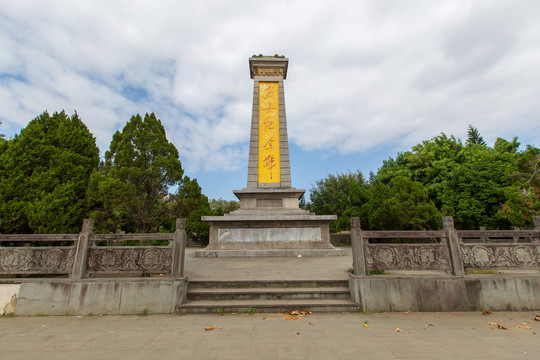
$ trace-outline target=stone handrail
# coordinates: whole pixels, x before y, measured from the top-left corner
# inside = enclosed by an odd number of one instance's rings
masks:
[[[84,220],[81,232],[77,234],[40,234],[8,235],[0,234],[0,275],[15,275],[19,274],[47,276],[52,275],[61,275],[76,279],[86,278],[90,276],[104,276],[113,277],[121,275],[125,276],[131,274],[160,274],[175,278],[183,277],[185,249],[187,238],[185,230],[186,219],[177,219],[175,233],[131,234],[93,234],[93,220]],[[105,241],[109,244],[120,244],[127,240],[134,240],[144,244],[154,240],[168,240],[168,246],[96,246],[96,242]],[[66,241],[72,243],[68,246],[59,246],[50,244],[59,243],[65,245]]]
[[[459,231],[454,228],[453,217],[443,217],[444,230],[440,231],[362,231],[360,224],[360,218],[351,218],[351,242],[353,253],[353,270],[355,275],[368,276],[374,270],[439,270],[459,276],[465,276],[467,270],[474,269],[500,270],[533,269],[540,269],[540,217],[533,217],[535,230],[473,230]],[[415,244],[411,243],[388,244],[370,243],[368,239],[396,239],[394,238],[417,239],[439,239],[436,243]],[[485,243],[488,239],[509,239],[507,243]],[[519,239],[528,239],[530,243],[520,243]],[[476,241],[464,243],[464,238]]]

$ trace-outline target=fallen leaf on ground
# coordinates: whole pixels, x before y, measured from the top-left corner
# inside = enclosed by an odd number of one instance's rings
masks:
[[[287,311],[283,314],[286,315],[282,318],[285,320],[298,320],[309,314],[312,314],[312,312],[305,310],[295,310],[293,311]]]
[[[508,329],[504,326],[498,323],[492,322],[487,323],[491,326],[494,326],[500,329],[502,329],[506,330]]]
[[[366,323],[364,323],[364,327],[367,328],[368,328],[368,324]]]
[[[491,311],[487,310],[486,310],[482,312],[482,315],[490,315],[493,313]]]
[[[306,310],[296,310],[288,312],[290,313],[288,314],[292,315],[299,316],[304,316],[310,314],[311,314],[311,312]]]
[[[516,328],[529,329],[533,329],[529,326],[516,325]]]
[[[431,324],[425,324],[424,329],[427,329],[428,327],[432,327],[435,325]]]
[[[534,319],[536,321],[540,321],[540,315],[536,315]]]
[[[310,325],[315,325],[311,322],[307,323]]]
[[[210,331],[216,329],[216,327],[214,326],[209,326],[211,327],[207,327],[206,326],[205,331]]]
[[[398,327],[396,327],[395,331],[397,332],[401,332],[401,329]]]

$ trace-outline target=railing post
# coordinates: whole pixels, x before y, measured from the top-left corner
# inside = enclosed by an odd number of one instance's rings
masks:
[[[79,234],[77,243],[72,275],[70,276],[74,279],[80,279],[85,278],[86,267],[88,251],[89,239],[93,232],[94,220],[92,219],[84,219],[81,231]]]
[[[533,240],[535,242],[539,242],[540,238],[540,216],[533,216],[532,218],[534,226],[534,230],[539,233],[538,234]]]
[[[488,242],[488,241],[487,237],[483,236],[480,237],[480,242],[484,243]],[[486,229],[486,227],[484,226],[480,226],[479,230],[481,231],[485,231]]]
[[[515,244],[519,243],[519,239],[520,239],[519,235],[513,237],[513,241]],[[515,225],[513,231],[517,231],[521,230],[520,227],[516,226]]]
[[[443,216],[442,219],[444,230],[446,232],[447,236],[452,268],[453,274],[457,276],[464,276],[465,274],[463,263],[460,252],[460,241],[456,230],[454,226],[453,217],[449,216]]]
[[[353,260],[353,265],[354,275],[367,276],[367,270],[365,258],[365,245],[362,233],[361,226],[360,218],[354,216],[351,220],[351,240]]]
[[[186,219],[176,219],[176,229],[173,237],[174,241],[173,246],[173,259],[171,273],[171,278],[180,278],[184,276],[184,272],[185,250],[187,242],[187,235],[185,230],[186,224]]]

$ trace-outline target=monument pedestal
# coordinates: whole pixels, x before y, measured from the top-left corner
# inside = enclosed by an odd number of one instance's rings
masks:
[[[329,237],[329,224],[338,217],[334,215],[318,216],[299,208],[298,201],[305,191],[291,187],[291,178],[283,81],[287,77],[288,59],[277,56],[270,56],[250,57],[250,73],[254,83],[247,188],[233,192],[240,201],[240,209],[223,216],[206,216],[201,218],[210,225],[209,245],[203,250],[196,252],[196,257],[290,256],[299,256],[344,255],[344,250],[332,247]]]
[[[305,191],[292,188],[286,189],[270,188],[253,190],[245,189],[234,192],[240,200],[241,208],[223,216],[206,216],[201,219],[210,224],[210,242],[206,248],[195,253],[196,257],[238,257],[261,256],[313,256],[344,255],[344,251],[333,247],[330,242],[329,233],[329,223],[336,219],[336,215],[327,215],[319,216],[298,208],[298,199]]]

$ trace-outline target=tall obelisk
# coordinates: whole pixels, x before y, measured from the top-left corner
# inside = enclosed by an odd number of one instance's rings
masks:
[[[291,173],[289,155],[284,91],[283,82],[287,77],[288,59],[278,56],[253,56],[249,61],[251,77],[254,81],[247,187],[233,192],[240,199],[240,209],[220,217],[216,216],[209,216],[201,218],[210,224],[210,243],[204,250],[196,252],[196,256],[201,257],[270,256],[306,256],[343,255],[343,250],[334,248],[329,242],[329,223],[336,219],[335,215],[318,216],[299,208],[298,202],[305,190],[291,187]]]
[[[240,210],[252,211],[263,210],[298,210],[304,213],[298,206],[298,200],[304,194],[305,190],[291,188],[291,174],[288,143],[284,89],[283,82],[286,78],[288,67],[288,59],[274,56],[263,56],[249,58],[250,76],[254,81],[253,96],[247,188],[235,191],[234,194],[240,199],[241,205]]]
[[[254,81],[250,147],[248,171],[248,181],[247,188],[272,187],[291,188],[291,178],[288,146],[287,127],[283,81],[287,77],[288,59],[272,57],[261,57],[249,59],[251,77]]]

